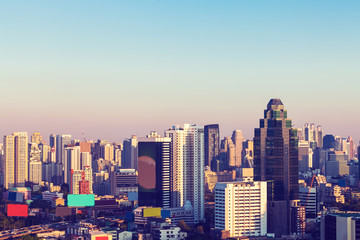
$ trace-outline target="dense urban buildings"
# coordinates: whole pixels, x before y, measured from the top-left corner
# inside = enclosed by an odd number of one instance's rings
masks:
[[[232,131],[230,136],[221,137],[219,124],[174,126],[164,131],[164,137],[152,130],[146,137],[132,135],[121,143],[102,140],[73,139],[71,135],[51,134],[48,142],[38,131],[28,136],[27,132],[17,132],[4,136],[0,151],[1,164],[0,173],[0,183],[3,187],[3,208],[5,217],[17,208],[23,208],[23,214],[28,216],[27,220],[53,224],[61,224],[67,229],[62,232],[49,230],[45,227],[35,227],[42,232],[37,235],[50,238],[73,237],[103,237],[107,239],[180,239],[196,237],[203,239],[272,239],[353,239],[359,231],[358,211],[346,212],[344,208],[354,210],[360,203],[360,179],[358,158],[360,154],[360,146],[356,146],[351,136],[345,137],[333,134],[324,135],[322,127],[314,123],[305,123],[302,128],[294,128],[280,99],[271,99],[252,140],[245,139],[241,130]],[[68,195],[93,197],[94,203],[90,206],[69,207]],[[0,228],[0,236],[21,237],[24,229],[10,233],[1,231],[7,228],[13,229],[16,225],[7,226],[5,220]],[[86,204],[84,199],[79,205]]]

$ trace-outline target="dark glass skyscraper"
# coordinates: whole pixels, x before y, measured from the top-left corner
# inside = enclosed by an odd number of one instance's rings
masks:
[[[140,138],[138,144],[138,176],[139,206],[150,206],[167,208],[171,207],[171,187],[172,175],[171,168],[172,150],[171,139],[158,136],[155,131],[146,137],[148,138]]]
[[[325,135],[323,139],[323,148],[326,149],[334,149],[336,144],[335,137],[332,135]]]
[[[219,125],[217,124],[212,124],[210,125],[205,125],[204,128],[204,137],[205,147],[204,145],[205,151],[205,166],[211,166],[212,162],[217,160],[217,159],[219,155],[220,138],[219,129]]]
[[[297,130],[292,128],[292,121],[287,118],[287,112],[284,108],[283,104],[280,99],[271,99],[267,106],[267,108],[264,112],[264,119],[260,119],[260,128],[255,128],[254,147],[254,178],[258,181],[268,181],[268,232],[279,236],[291,233],[290,224],[290,211],[292,200],[296,200],[298,196],[298,145]]]

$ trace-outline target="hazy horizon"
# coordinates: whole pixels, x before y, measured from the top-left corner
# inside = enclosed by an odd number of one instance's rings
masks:
[[[295,127],[301,128],[305,122],[323,126],[324,134],[332,134],[344,137],[352,136],[357,144],[360,138],[360,112],[357,106],[359,88],[360,40],[359,21],[360,3],[356,1],[339,2],[335,1],[230,1],[209,1],[204,2],[182,1],[146,1],[128,2],[108,1],[104,2],[92,1],[81,2],[65,1],[5,1],[0,4],[0,18],[2,34],[0,41],[1,116],[0,125],[0,134],[5,135],[17,131],[40,132],[48,142],[48,134],[71,134],[79,140],[83,129],[87,139],[106,139],[118,142],[132,135],[144,136],[153,129],[162,134],[164,130],[176,124],[191,123],[202,125],[219,123],[222,136],[229,136],[234,129],[241,129],[247,139],[251,139],[270,98],[281,98]]]

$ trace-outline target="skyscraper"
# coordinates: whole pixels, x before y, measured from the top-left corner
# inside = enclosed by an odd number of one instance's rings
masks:
[[[4,177],[4,187],[8,189],[15,186],[15,152],[14,154],[15,148],[15,139],[13,135],[8,135],[4,136],[3,144],[4,150],[4,155],[2,161],[2,165]]]
[[[236,167],[240,167],[242,164],[243,149],[243,145],[244,139],[243,134],[241,130],[234,130],[232,135],[232,139],[233,143],[235,146],[235,165]]]
[[[268,232],[273,233],[277,236],[290,233],[290,216],[291,200],[298,199],[298,148],[297,129],[292,129],[292,121],[287,118],[287,112],[284,108],[284,106],[280,99],[271,99],[264,112],[264,119],[260,119],[260,128],[255,128],[254,147],[254,177],[256,181],[268,181],[268,194],[267,192],[269,217],[268,222]]]
[[[219,155],[220,139],[219,129],[219,125],[217,124],[212,124],[210,125],[205,125],[204,128],[205,151],[205,166],[211,166],[213,161],[216,161]]]
[[[145,138],[139,138],[138,143],[138,160],[139,206],[152,206],[166,208],[171,207],[171,193],[172,173],[171,169],[172,157],[172,151],[171,138],[160,137],[156,132],[152,132]]]
[[[323,148],[326,149],[335,149],[335,145],[336,145],[334,136],[329,134],[327,136],[326,134],[323,138]]]
[[[81,159],[80,146],[73,146],[71,147],[66,147],[65,149],[65,153],[64,172],[64,182],[68,184],[71,184],[72,180],[71,182],[72,175],[71,177],[71,172],[77,170],[82,170]]]
[[[194,219],[195,223],[203,221],[205,216],[204,211],[204,190],[205,192],[204,183],[204,127],[195,125],[185,124],[183,127],[175,126],[165,132],[166,137],[170,137],[172,141],[173,161],[172,165],[173,177],[172,187],[173,195],[173,207],[183,207],[186,201],[190,201],[190,202],[194,208]]]
[[[123,153],[122,162],[121,166],[126,169],[133,169],[137,170],[138,166],[137,165],[137,160],[138,152],[137,154],[138,141],[137,137],[134,135],[129,139],[125,139],[123,143]]]

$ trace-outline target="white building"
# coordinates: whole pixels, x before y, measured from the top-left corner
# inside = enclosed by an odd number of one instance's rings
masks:
[[[180,227],[170,226],[164,226],[161,228],[153,230],[152,235],[154,240],[185,240],[187,236],[187,233],[185,232],[181,232],[181,231]]]
[[[41,183],[42,179],[42,162],[39,160],[33,160],[29,162],[29,181],[35,184],[37,184]]]
[[[71,170],[81,170],[81,163],[80,146],[74,146],[72,147],[66,147],[65,150],[65,156],[64,175],[64,179],[65,183],[70,184],[71,182]]]
[[[174,126],[170,129],[165,131],[165,136],[172,138],[173,150],[173,164],[172,162],[173,182],[172,190],[173,196],[172,207],[183,207],[186,201],[190,201],[190,202],[194,209],[194,221],[197,223],[205,219],[204,208],[204,165],[205,159],[204,152],[205,154],[204,145],[204,127],[188,124],[184,124],[184,127]]]
[[[251,236],[265,236],[267,233],[267,182],[256,181],[254,182],[220,182],[216,184],[215,191],[215,228],[221,230],[226,230],[230,231],[230,237]]]

